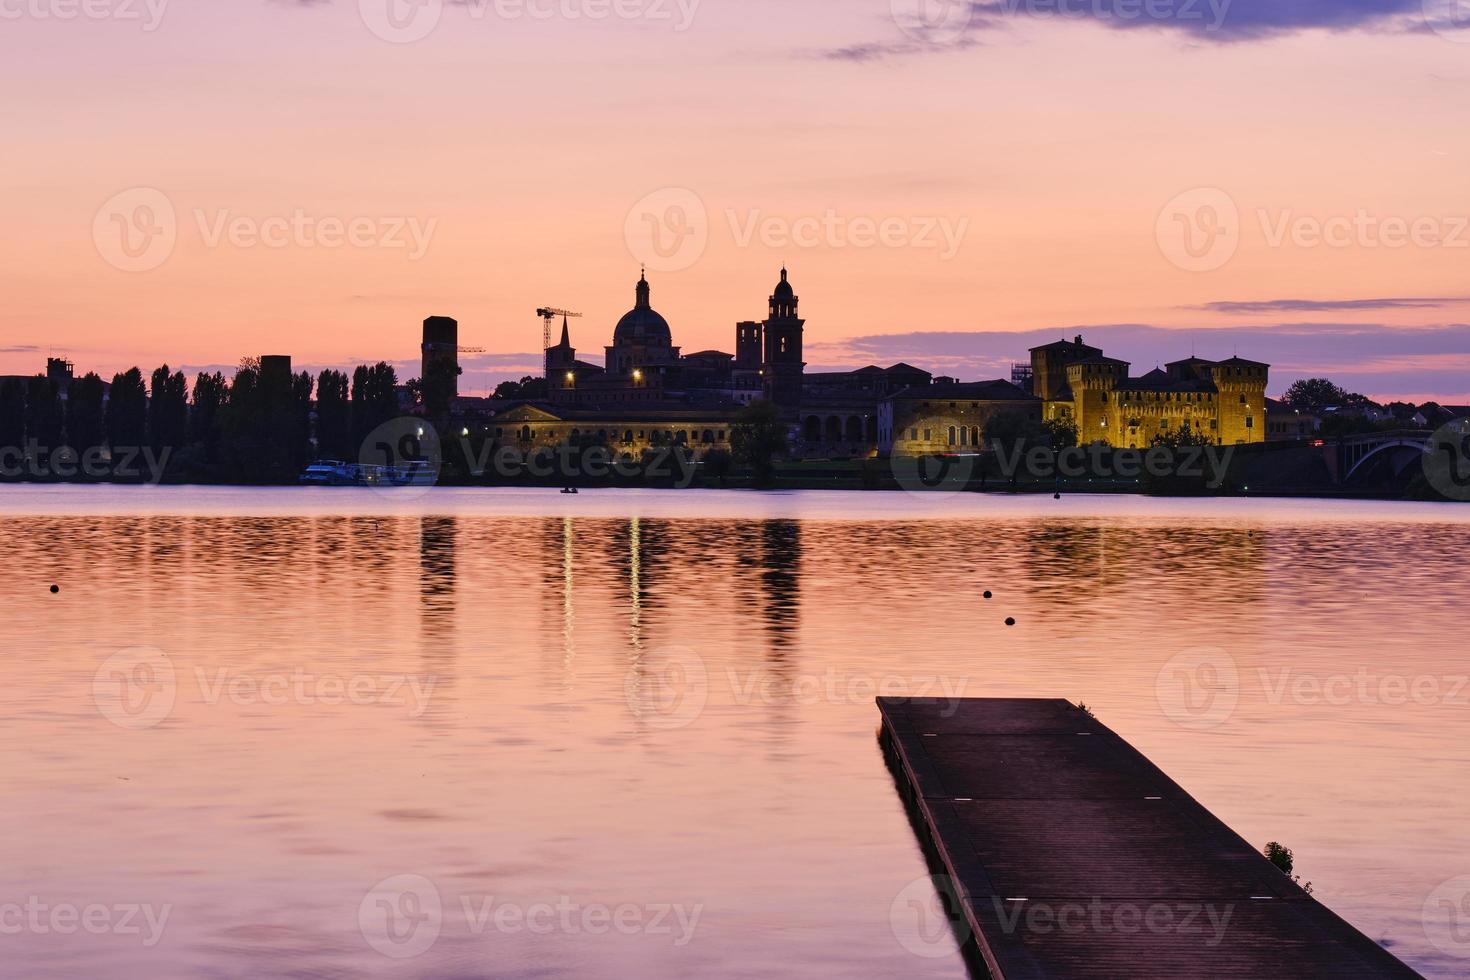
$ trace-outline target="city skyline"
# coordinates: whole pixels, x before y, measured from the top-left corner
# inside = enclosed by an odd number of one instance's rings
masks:
[[[0,72],[16,92],[9,187],[16,202],[1,255],[7,292],[0,373],[32,373],[54,352],[100,374],[165,362],[188,371],[231,368],[242,355],[281,350],[307,370],[384,359],[406,368],[416,361],[415,325],[431,313],[459,318],[463,341],[491,352],[465,358],[465,390],[480,393],[539,366],[540,304],[577,308],[600,337],[623,311],[629,272],[648,260],[666,314],[689,349],[724,346],[732,323],[760,314],[763,284],[784,261],[804,283],[812,370],[911,360],[963,378],[1001,377],[1028,347],[1081,333],[1146,369],[1155,357],[1252,355],[1273,364],[1273,395],[1296,378],[1320,374],[1379,400],[1470,402],[1470,312],[1463,176],[1470,140],[1461,122],[1469,33],[1402,0],[1294,4],[1288,21],[1269,4],[1235,0],[1215,27],[1182,16],[1130,22],[1108,2],[1060,19],[1023,5],[984,3],[917,27],[904,0],[853,5],[836,17],[817,5],[727,4],[638,4],[635,18],[516,15],[510,8],[426,4],[437,18],[420,40],[384,39],[371,4],[245,3],[221,10],[130,4],[141,17],[42,17],[29,5],[6,20],[17,47]],[[106,236],[138,211],[139,191],[160,194],[174,214],[169,252],[154,268],[126,272]],[[332,245],[330,228],[370,219],[364,245]],[[1210,219],[1232,209],[1235,243],[1218,253]],[[282,248],[264,242],[280,222],[289,228]]]

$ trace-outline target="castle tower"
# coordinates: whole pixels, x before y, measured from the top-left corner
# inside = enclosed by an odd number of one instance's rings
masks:
[[[762,366],[765,398],[781,407],[794,407],[801,402],[804,365],[802,357],[802,342],[804,321],[798,315],[798,298],[788,280],[787,270],[783,267],[780,273],[780,280],[769,300],[769,317],[762,325],[764,353]]]
[[[421,379],[435,378],[437,382],[448,386],[448,398],[458,397],[457,383],[460,370],[458,364],[458,323],[454,318],[443,316],[430,316],[423,321],[421,353]]]
[[[734,366],[737,370],[757,371],[762,367],[763,347],[763,327],[761,322],[751,321],[741,321],[736,324],[736,340]]]

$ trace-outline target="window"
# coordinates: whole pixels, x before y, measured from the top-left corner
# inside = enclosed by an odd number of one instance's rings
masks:
[[[923,437],[925,442],[931,441],[932,437],[931,433],[933,433],[931,429],[926,428],[924,431],[924,435]]]
[[[948,444],[953,447],[956,443],[956,426],[948,426]]]
[[[1218,429],[1218,419],[1210,419],[1210,427],[1213,431]]]
[[[1245,419],[1245,424],[1247,429],[1254,429],[1254,423],[1253,416],[1248,415]]]
[[[917,429],[915,428],[910,428],[908,438],[911,440],[917,440],[918,436]]]
[[[1160,420],[1160,429],[1165,430],[1169,429],[1169,419],[1165,418]]]

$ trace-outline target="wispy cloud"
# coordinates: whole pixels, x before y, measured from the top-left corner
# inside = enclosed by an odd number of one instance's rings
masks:
[[[1268,315],[1286,313],[1313,312],[1379,311],[1393,309],[1425,309],[1438,308],[1470,302],[1470,298],[1458,297],[1407,297],[1346,300],[1325,300],[1281,299],[1261,301],[1222,301],[1184,308],[1236,315]]]
[[[898,42],[876,42],[860,43],[828,49],[801,52],[802,57],[824,60],[857,63],[871,63],[924,54],[950,53],[978,46],[978,42],[970,38],[963,38],[951,44],[941,45],[928,44],[916,41]]]
[[[1421,29],[1426,25],[1425,0],[1151,0],[1147,3],[1136,0],[977,0],[971,5],[975,16],[990,18],[1016,16],[1065,21],[1092,20],[1109,28],[1175,30],[1205,41],[1228,42],[1259,39],[1311,30],[1365,30],[1399,33]]]
[[[1454,33],[1470,30],[1458,0],[1145,0],[892,0],[892,23],[904,40],[882,40],[802,53],[804,57],[863,64],[921,55],[947,53],[976,46],[975,33],[1000,28],[1023,19],[1040,23],[1071,23],[1089,21],[1111,29],[1175,31],[1200,42],[1221,44],[1261,40],[1315,30],[1340,31],[1356,30],[1383,33]]]

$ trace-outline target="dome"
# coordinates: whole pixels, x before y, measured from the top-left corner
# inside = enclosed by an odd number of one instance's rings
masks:
[[[774,291],[772,298],[776,300],[791,300],[795,298],[794,290],[788,281],[787,274],[787,270],[783,267],[780,273],[780,281]]]
[[[615,346],[628,345],[671,346],[671,332],[667,321],[650,306],[650,289],[645,276],[641,277],[636,289],[636,306],[620,319],[614,330],[613,342]]]

